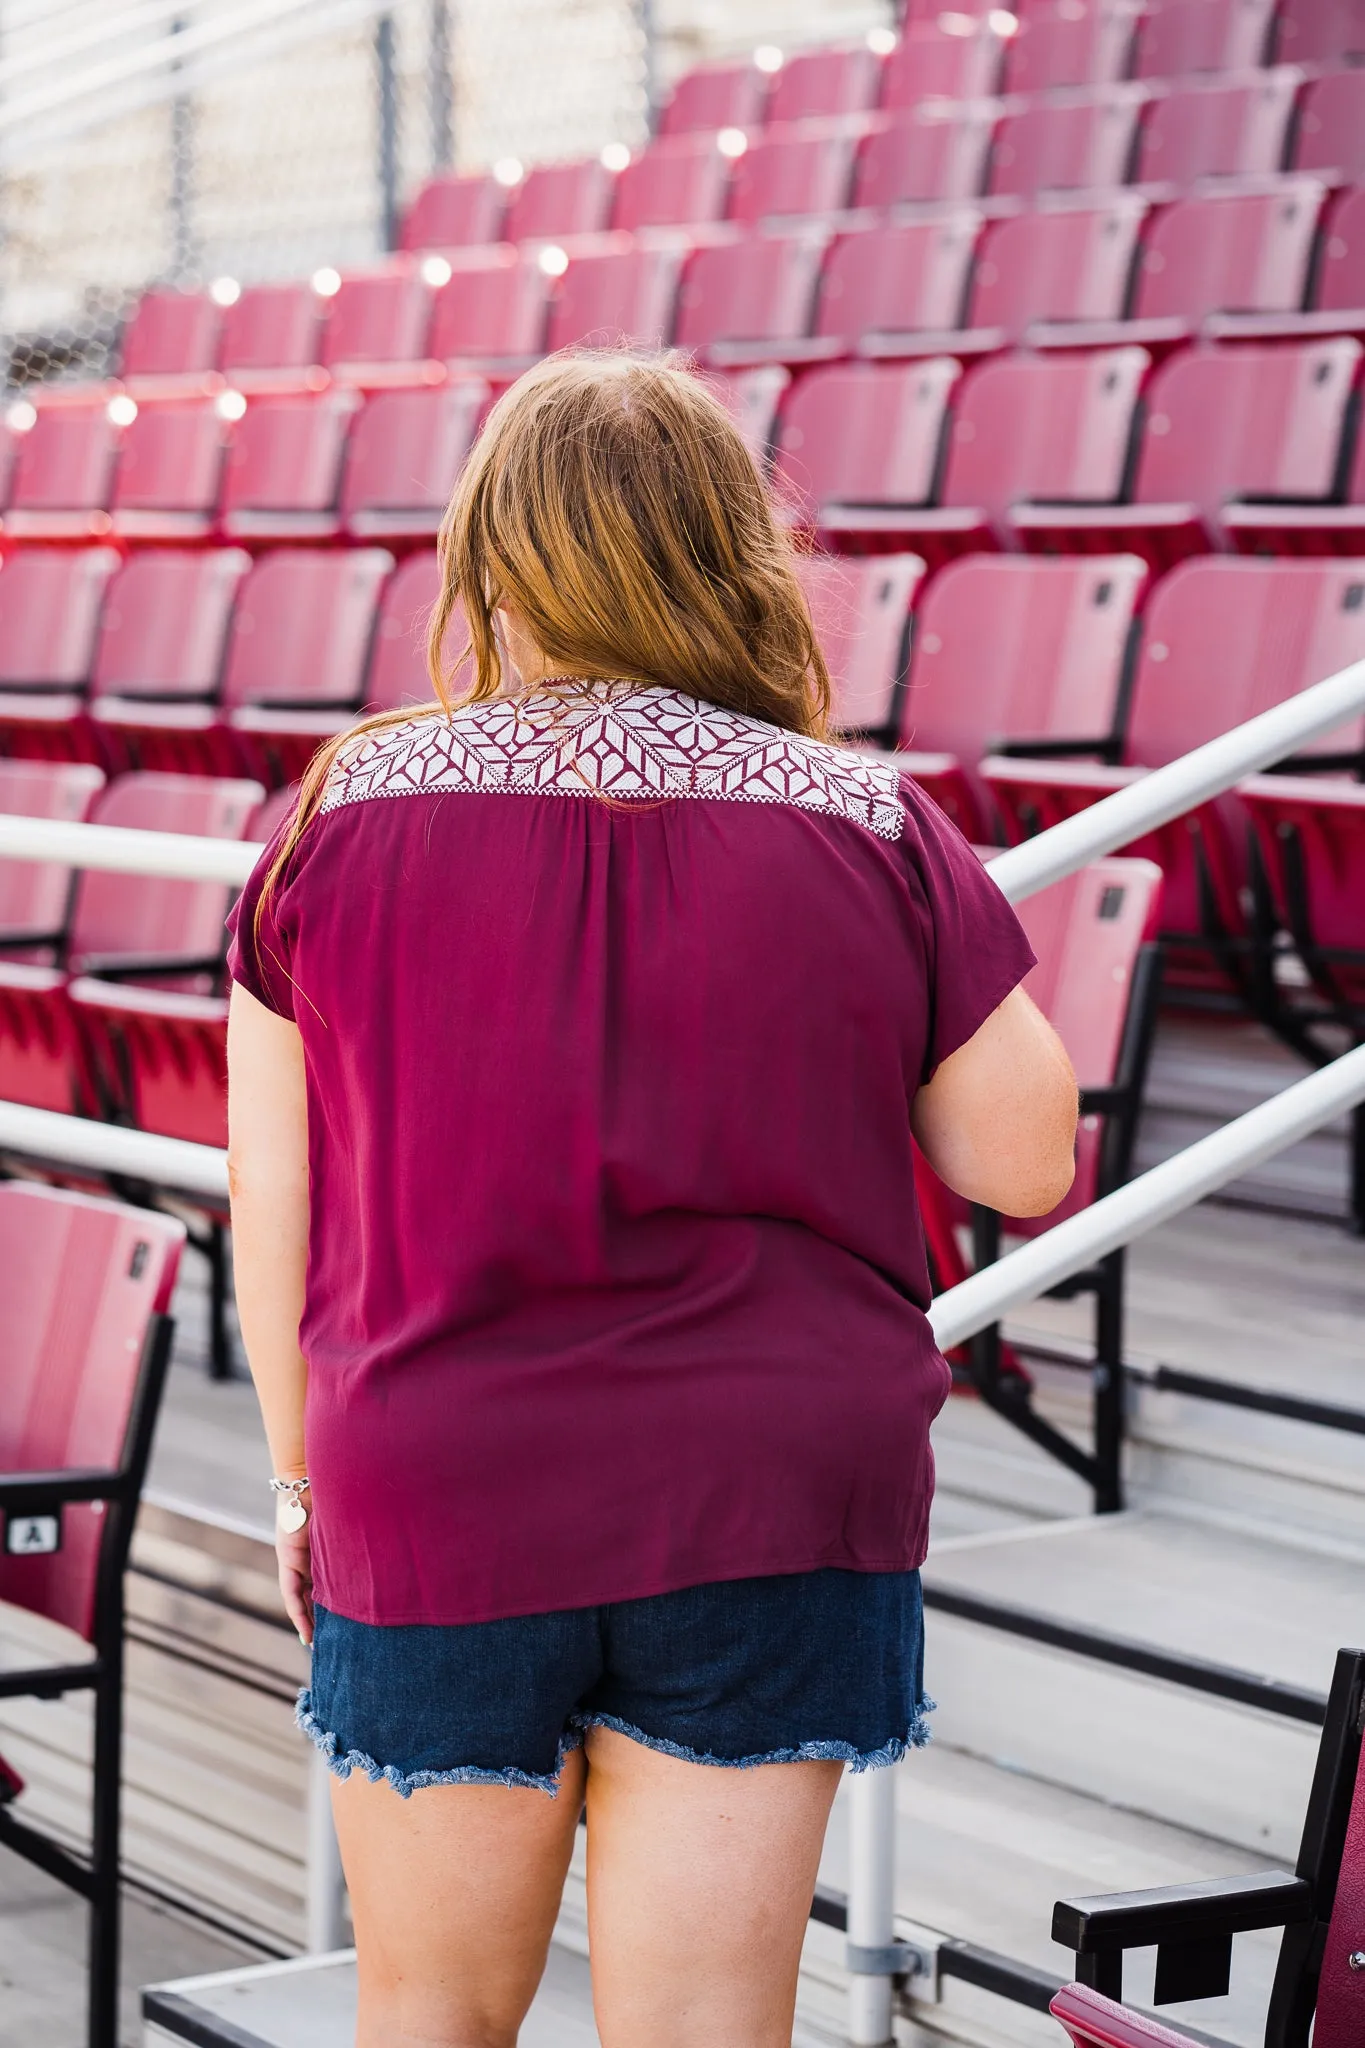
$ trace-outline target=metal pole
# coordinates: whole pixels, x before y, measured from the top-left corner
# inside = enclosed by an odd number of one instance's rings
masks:
[[[429,117],[431,169],[439,173],[450,169],[454,162],[452,37],[450,0],[431,0],[428,47],[428,113]]]
[[[308,1797],[306,1943],[309,1954],[329,1954],[345,1946],[345,1883],[332,1813],[330,1793],[331,1774],[321,1753],[313,1749],[310,1758]]]
[[[379,16],[375,31],[378,145],[377,171],[380,245],[385,250],[396,249],[398,241],[398,124],[395,21],[391,12]]]
[[[868,1951],[890,1950],[894,1940],[895,1853],[895,1771],[891,1767],[857,1773],[850,1780],[850,1849],[847,1933],[850,1948]],[[859,1971],[851,1976],[848,2004],[849,2040],[857,2048],[885,2048],[893,2039],[893,1975]]]

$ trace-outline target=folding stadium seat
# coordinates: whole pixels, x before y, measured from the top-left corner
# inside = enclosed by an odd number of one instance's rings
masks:
[[[170,768],[182,765],[176,746],[162,744],[161,721],[177,704],[209,703],[218,691],[232,610],[252,558],[240,549],[193,550],[152,548],[138,551],[122,564],[108,591],[90,683],[89,714],[99,755],[114,768]]]
[[[1293,307],[1249,314],[1219,314],[1204,323],[1212,339],[1274,339],[1326,334],[1365,334],[1365,189],[1354,187],[1341,192],[1328,202],[1323,227],[1320,256],[1310,310],[1297,311],[1303,300],[1296,300]]]
[[[402,227],[400,244],[405,251],[443,250],[498,243],[507,200],[507,189],[489,172],[449,174],[430,179],[419,191],[406,212]]]
[[[677,292],[677,314],[673,337],[677,346],[695,351],[704,362],[723,366],[783,359],[784,346],[808,337],[825,242],[823,233],[807,231],[783,235],[755,235],[742,242],[697,248],[688,259]]]
[[[1007,111],[998,126],[991,155],[988,189],[990,195],[1026,198],[1051,190],[1099,190],[1120,186],[1127,181],[1139,120],[1149,93],[1142,86],[1120,84],[1066,97],[1038,102]]]
[[[1256,68],[1265,61],[1268,38],[1275,11],[1275,0],[1149,0],[1140,28],[1134,75],[1143,79],[1178,79],[1201,73],[1226,73]]]
[[[835,238],[824,263],[814,335],[806,350],[811,359],[862,352],[877,355],[894,352],[897,339],[908,344],[907,352],[932,354],[957,344],[943,332],[959,327],[981,218],[973,208],[961,207],[915,222],[856,230]],[[795,361],[798,344],[792,342],[790,359]]]
[[[1146,424],[1138,453],[1131,504],[1089,507],[1039,501],[1016,512],[1014,524],[1030,547],[1131,548],[1161,566],[1211,546],[1228,546],[1241,501],[1327,501],[1335,488],[1350,399],[1362,352],[1357,341],[1340,340],[1176,354],[1156,371],[1146,394]],[[1259,530],[1267,546],[1275,531],[1274,519]]]
[[[981,842],[994,836],[993,813],[977,764],[994,749],[1056,756],[1064,752],[1113,760],[1121,747],[1134,618],[1148,579],[1145,565],[1135,557],[1042,560],[986,555],[959,558],[933,580],[920,602],[916,618],[909,685],[901,700],[901,761],[967,835]]]
[[[886,112],[910,111],[929,98],[960,102],[987,98],[998,88],[1003,44],[988,21],[965,14],[950,14],[937,21],[908,23],[883,65],[880,105]]]
[[[1319,175],[1328,183],[1365,179],[1365,68],[1352,68],[1311,79],[1304,90],[1295,136],[1293,168]],[[1359,16],[1365,25],[1365,8]]]
[[[715,133],[727,128],[746,131],[761,125],[771,82],[770,74],[749,60],[697,67],[680,78],[660,115],[658,133],[664,137],[696,132]]]
[[[218,368],[230,383],[246,391],[316,389],[327,381],[320,367],[321,333],[327,300],[310,281],[294,282],[248,286],[224,311]]]
[[[766,471],[770,460],[780,404],[791,383],[790,371],[778,364],[765,364],[747,368],[728,370],[708,369],[705,379],[708,387],[726,408],[761,470]]]
[[[726,213],[734,154],[743,152],[738,131],[723,138],[702,133],[656,138],[618,174],[611,223],[616,230],[630,232],[645,228],[704,225],[721,221]]]
[[[1134,0],[1036,0],[1022,12],[1017,33],[1009,43],[1005,67],[1005,91],[1028,95],[1052,88],[1113,85],[1127,76],[1134,35],[1141,8]]]
[[[19,437],[8,503],[0,528],[7,539],[85,539],[110,532],[109,507],[121,438],[133,401],[117,395],[111,398],[97,387],[88,396],[44,402],[36,407],[32,425]]]
[[[344,531],[352,539],[430,540],[438,530],[456,480],[489,402],[489,386],[480,378],[456,378],[442,387],[380,392],[370,397],[351,431],[341,503]]]
[[[1140,133],[1135,177],[1140,182],[1161,181],[1177,187],[1188,187],[1204,177],[1273,175],[1283,169],[1296,99],[1304,75],[1289,66],[1234,77],[1186,82],[1151,103]]]
[[[1365,554],[1365,437],[1357,421],[1342,502],[1307,504],[1265,503],[1236,503],[1225,506],[1222,523],[1232,543],[1243,553],[1320,556],[1333,555],[1354,557]]]
[[[957,103],[930,99],[912,109],[895,113],[884,126],[875,128],[860,142],[851,203],[858,208],[885,208],[898,205],[973,199],[983,191],[992,136],[1001,110],[996,102]]]
[[[61,864],[0,859],[0,958],[44,965],[51,963],[66,934],[73,880],[72,868]],[[82,823],[105,782],[104,772],[92,764],[0,760],[0,814],[42,818],[62,823]]]
[[[0,562],[0,752],[10,756],[67,760],[86,758],[90,741],[80,721],[83,692],[91,671],[105,589],[120,560],[112,548],[69,549],[24,547]]]
[[[859,561],[818,554],[798,557],[798,575],[830,673],[833,690],[831,713],[835,727],[889,738],[896,718],[898,697],[904,679],[908,653],[911,608],[925,572],[925,563],[915,555],[886,555]]]
[[[891,508],[927,506],[933,495],[948,403],[961,366],[949,358],[932,358],[905,365],[859,363],[819,368],[797,382],[784,406],[778,432],[775,473],[790,503],[792,517],[825,527],[849,506],[873,508],[854,517],[871,524]]]
[[[858,137],[849,132],[847,124],[814,122],[764,129],[735,164],[730,191],[730,217],[751,227],[764,219],[827,216],[848,206]]]
[[[546,347],[552,352],[573,345],[608,346],[624,343],[649,349],[668,342],[673,325],[682,253],[672,248],[635,246],[629,237],[617,236],[609,247],[571,257],[550,310]]]
[[[241,399],[232,393],[226,413],[223,396],[143,400],[124,434],[113,492],[110,531],[120,539],[142,541],[188,541],[206,538],[213,530],[221,489],[232,414]]]
[[[337,290],[331,296],[322,331],[321,360],[332,376],[350,384],[373,385],[399,380],[408,381],[421,374],[431,317],[433,289],[416,260],[399,258],[368,272],[342,272]]]
[[[535,239],[557,240],[604,231],[609,221],[616,177],[597,156],[571,162],[542,165],[532,168],[510,194],[502,230],[503,240],[518,242]]]
[[[1057,204],[990,223],[985,231],[974,270],[967,322],[969,332],[954,347],[996,347],[1021,338],[1034,347],[1071,345],[1078,323],[1112,323],[1122,320],[1128,304],[1147,206],[1138,196],[1121,192],[1098,204]]]
[[[261,541],[294,538],[326,539],[340,532],[340,487],[348,433],[362,400],[355,390],[332,389],[321,392],[253,397],[237,425],[228,457],[222,503],[221,530],[228,539]]]
[[[827,116],[864,113],[875,106],[881,81],[882,57],[866,40],[857,44],[819,46],[790,55],[773,78],[765,109],[766,122],[770,125]]]
[[[404,559],[386,585],[374,635],[373,657],[364,693],[366,710],[385,711],[430,702],[433,694],[426,658],[427,622],[441,590],[439,564],[434,550],[423,550]],[[463,614],[452,630],[452,659],[463,644]]]
[[[185,291],[167,287],[145,290],[123,330],[120,349],[120,377],[136,386],[138,381],[191,376],[204,377],[216,371],[224,311],[208,292]]]
[[[1259,561],[1223,558],[1182,563],[1157,585],[1147,607],[1130,704],[1123,767],[989,758],[981,770],[1015,837],[1048,826],[1365,656],[1365,583],[1359,563]],[[1154,858],[1166,873],[1165,932],[1174,967],[1187,985],[1248,988],[1248,945],[1244,916],[1245,814],[1228,798],[1201,808],[1127,849]],[[1360,720],[1313,743],[1300,758],[1328,762],[1359,753],[1365,733]]]
[[[1316,65],[1359,64],[1365,57],[1365,12],[1357,0],[1281,0],[1278,17],[1277,57],[1282,61]]]
[[[542,353],[556,279],[536,255],[503,246],[452,258],[452,276],[437,292],[427,344],[430,356],[437,361],[456,362],[474,369],[523,366]]]

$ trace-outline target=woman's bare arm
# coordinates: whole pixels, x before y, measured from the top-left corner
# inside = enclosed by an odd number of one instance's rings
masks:
[[[231,991],[228,1030],[229,1104],[229,1170],[236,1300],[244,1343],[261,1410],[274,1474],[295,1478],[305,1474],[304,1415],[307,1369],[297,1338],[303,1309],[309,1218],[307,1115],[302,1043],[297,1028],[264,1006],[238,984]],[[311,1577],[308,1567],[308,1528],[293,1536],[278,1536],[281,1587],[289,1617],[306,1641],[312,1638]]]
[[[942,1180],[958,1194],[1011,1216],[1043,1216],[1062,1200],[1074,1177],[1074,1144],[1077,1116],[1077,1086],[1068,1056],[1054,1030],[1021,988],[1016,988],[986,1020],[969,1041],[944,1060],[912,1103],[911,1124],[921,1149]]]

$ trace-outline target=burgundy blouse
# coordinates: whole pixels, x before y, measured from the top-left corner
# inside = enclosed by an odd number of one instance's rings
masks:
[[[361,737],[347,749],[253,939],[263,860],[234,913],[233,977],[299,1028],[306,1056],[312,1203],[303,1346],[317,1597],[338,1614],[377,1623],[457,1623],[622,1600],[713,1581],[822,1568],[910,1569],[923,1558],[933,1475],[928,1429],[949,1384],[924,1316],[931,1292],[913,1182],[909,1102],[939,1061],[967,1040],[1033,964],[1021,927],[966,842],[892,762],[819,743],[659,688],[600,685],[480,704]]]

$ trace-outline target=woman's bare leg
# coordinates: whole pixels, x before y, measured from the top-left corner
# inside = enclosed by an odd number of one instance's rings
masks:
[[[733,1769],[681,1761],[604,1728],[588,1734],[588,1908],[597,2024],[605,2048],[790,2048],[799,1959],[828,1817],[843,1766],[817,1761]]]
[[[333,1806],[359,1949],[359,2011],[356,2048],[511,2048],[539,1984],[567,1870],[583,1794],[584,1762],[581,1750],[567,1757],[557,1798],[537,1789],[470,1784],[426,1787],[404,1800],[383,1782],[372,1783],[360,1774],[333,1783]]]

